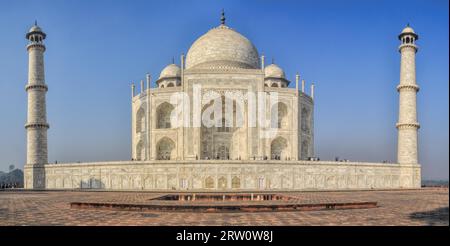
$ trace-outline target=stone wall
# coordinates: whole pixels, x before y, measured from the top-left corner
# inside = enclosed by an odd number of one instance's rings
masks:
[[[46,189],[76,189],[80,188],[93,189],[122,190],[196,190],[200,191],[213,190],[324,190],[366,189],[420,188],[420,165],[407,165],[376,163],[342,162],[310,161],[224,161],[216,160],[212,161],[203,160],[199,161],[136,161],[81,163],[49,164],[44,166],[45,171],[41,173],[39,177],[33,176],[32,166],[25,165],[25,180],[43,179]]]

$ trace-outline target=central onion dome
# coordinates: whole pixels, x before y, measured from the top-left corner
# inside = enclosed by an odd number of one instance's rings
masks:
[[[193,68],[207,69],[224,68],[259,69],[259,57],[258,52],[254,45],[247,38],[224,24],[224,18],[222,15],[222,25],[212,29],[195,41],[190,48],[186,57],[186,69]]]

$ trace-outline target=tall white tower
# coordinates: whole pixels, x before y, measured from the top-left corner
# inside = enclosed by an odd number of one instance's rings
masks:
[[[419,37],[409,25],[397,36],[401,42],[399,49],[401,56],[400,81],[399,85],[397,87],[399,94],[399,117],[396,126],[398,130],[398,145],[397,160],[399,164],[418,164],[418,143],[417,134],[420,126],[417,120],[416,95],[419,90],[419,87],[416,83],[415,55],[418,49],[416,42]]]
[[[25,169],[25,188],[33,189],[38,189],[45,188],[44,165],[48,163],[47,150],[47,131],[49,127],[46,116],[46,93],[49,87],[45,84],[44,67],[44,58],[45,46],[43,41],[47,36],[36,23],[25,36],[29,41],[27,48],[29,56],[29,61],[28,82],[26,86],[26,91],[28,94],[28,99],[27,122],[25,126],[27,133],[27,159]]]

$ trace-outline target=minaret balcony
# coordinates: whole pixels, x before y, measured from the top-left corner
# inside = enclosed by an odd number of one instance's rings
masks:
[[[25,127],[26,129],[31,128],[42,128],[49,129],[49,127],[50,127],[48,123],[29,123],[25,124]]]
[[[412,129],[410,128],[414,129],[418,129],[420,128],[420,124],[417,122],[413,123],[397,123],[396,126],[397,129],[409,129],[407,128]]]
[[[42,43],[34,42],[32,42],[28,44],[26,48],[27,48],[27,52],[30,48],[39,48],[43,50],[41,51],[45,51],[46,49],[45,45]]]
[[[419,48],[417,45],[409,43],[407,43],[399,45],[398,49],[400,53],[402,49],[404,48],[411,47],[409,48],[414,48],[415,50],[415,52],[417,52]]]
[[[48,91],[48,89],[47,85],[43,84],[28,84],[25,86],[25,90],[28,91],[30,89],[35,89],[44,91]]]
[[[397,86],[397,91],[400,92],[400,90],[415,90],[417,93],[420,89],[420,87],[418,85],[414,84],[401,84]]]

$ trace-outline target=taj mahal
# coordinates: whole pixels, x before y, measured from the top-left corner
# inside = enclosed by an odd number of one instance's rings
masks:
[[[187,53],[180,56],[179,66],[174,61],[163,69],[155,81],[149,73],[140,82],[131,84],[131,160],[125,161],[49,164],[47,155],[47,132],[50,126],[47,122],[46,109],[46,94],[48,89],[44,74],[44,56],[46,35],[36,22],[26,35],[29,60],[28,82],[25,88],[28,95],[27,134],[27,161],[24,169],[25,189],[67,189],[212,191],[307,190],[343,190],[421,188],[421,167],[418,161],[417,133],[419,128],[416,106],[416,95],[419,90],[415,76],[415,55],[418,50],[416,43],[419,37],[408,24],[398,36],[400,43],[399,50],[401,58],[399,83],[396,89],[399,94],[398,140],[397,163],[343,162],[319,160],[314,153],[314,83],[307,84],[298,73],[292,80],[287,78],[283,69],[273,62],[269,65],[250,40],[226,24],[223,12],[220,24],[206,32],[191,45]]]

